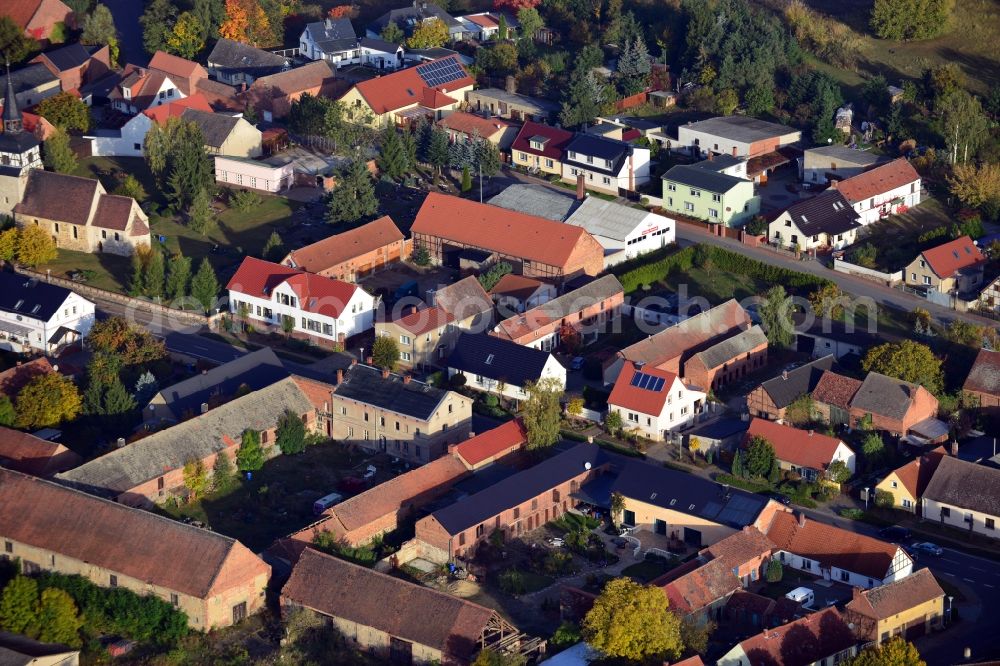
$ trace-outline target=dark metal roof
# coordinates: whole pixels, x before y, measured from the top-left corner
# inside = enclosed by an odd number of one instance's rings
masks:
[[[393,22],[405,32],[410,32],[414,24],[433,18],[441,19],[450,28],[462,28],[462,23],[435,4],[426,0],[415,0],[411,6],[393,9],[376,19],[367,29],[378,34],[388,23]]]
[[[20,94],[20,93],[32,90],[44,84],[57,81],[57,77],[42,63],[34,63],[10,72],[10,78],[15,93]],[[5,73],[0,79],[0,87],[6,90],[7,84],[7,76]]]
[[[807,317],[804,313],[796,313],[791,316],[796,333],[818,338],[822,338],[857,345],[863,347],[877,345],[880,341],[879,337],[859,327],[852,326],[849,328],[843,321],[824,318],[821,322],[819,319]],[[809,321],[813,321],[810,327],[806,325]]]
[[[31,133],[23,131],[17,132],[8,132],[0,134],[0,152],[22,154],[40,145],[40,142]],[[8,121],[6,109],[4,111],[4,119]],[[22,170],[18,167],[17,171],[18,173]]]
[[[782,373],[762,383],[762,387],[779,409],[789,406],[794,400],[803,395],[812,392],[824,371],[832,369],[834,358],[831,354],[799,367]]]
[[[89,60],[91,55],[90,51],[85,47],[79,43],[74,43],[43,54],[59,71],[66,71],[81,66]]]
[[[588,462],[592,470],[611,461],[611,455],[593,444],[582,443],[555,455],[517,474],[508,477],[478,493],[433,513],[434,518],[451,534],[456,534],[479,524],[511,508],[519,505],[569,480],[586,472]]]
[[[631,151],[631,147],[628,143],[602,136],[584,133],[578,133],[567,144],[563,153],[568,161],[579,164],[588,170],[612,175],[616,175]],[[599,160],[608,160],[612,162],[612,167],[608,168],[596,163],[590,164],[580,157],[574,158],[568,158],[570,152],[585,156],[591,156]]]
[[[267,347],[239,357],[234,360],[218,366],[208,371],[162,389],[158,392],[167,406],[178,419],[186,412],[199,413],[201,404],[208,403],[213,396],[233,397],[244,385],[252,391],[259,390],[289,376],[289,372],[284,368],[272,349]]]
[[[524,346],[486,334],[463,333],[457,340],[454,350],[448,360],[448,367],[495,380],[501,380],[511,386],[521,386],[530,381],[536,381],[541,377],[542,371],[551,354],[540,350]]]
[[[701,518],[737,529],[752,524],[769,500],[763,496],[719,484],[703,477],[639,461],[632,461],[625,465],[612,489],[628,498]]]
[[[205,144],[214,148],[221,148],[242,118],[219,113],[207,112],[187,107],[183,112],[181,116],[184,121],[193,122],[198,126],[202,134]]]
[[[405,383],[402,376],[390,373],[387,378],[383,378],[381,370],[367,365],[357,364],[352,366],[345,372],[343,381],[336,385],[333,392],[337,396],[423,420],[429,419],[448,392],[414,380]]]
[[[720,440],[735,436],[744,433],[748,428],[749,422],[736,418],[721,418],[700,425],[687,432],[689,436],[709,439],[714,440]]]
[[[210,66],[245,72],[249,72],[258,77],[276,73],[282,71],[288,63],[284,57],[232,40],[222,38],[217,41],[207,60]]]
[[[689,165],[695,168],[703,169],[711,171],[719,172],[737,165],[746,160],[727,154],[721,154],[719,155],[714,155],[709,159],[703,160],[693,164]]]
[[[924,493],[923,498],[992,516],[1000,516],[1000,471],[990,467],[960,460],[951,456],[943,456]],[[936,515],[927,518],[936,519]]]
[[[686,186],[698,188],[718,193],[725,193],[742,183],[750,182],[744,179],[714,171],[689,165],[677,165],[668,170],[662,177],[663,180],[675,182]]]
[[[328,53],[350,49],[355,47],[358,40],[350,19],[342,18],[338,19],[328,19],[324,21],[307,24],[306,30],[319,48]]]
[[[0,311],[7,312],[42,321],[48,321],[59,309],[72,292],[68,289],[52,284],[42,282],[11,272],[0,272]]]
[[[786,210],[794,225],[806,236],[812,236],[820,233],[833,234],[839,234],[861,226],[860,219],[847,199],[837,189],[828,189],[817,196],[797,202]]]
[[[362,37],[359,42],[360,46],[388,53],[395,53],[400,47],[400,45],[389,42],[382,39],[366,37]]]

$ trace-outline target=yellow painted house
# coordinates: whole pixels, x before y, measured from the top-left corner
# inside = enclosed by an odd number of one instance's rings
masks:
[[[540,172],[545,174],[562,176],[562,161],[564,148],[574,136],[572,132],[527,120],[520,130],[511,147],[511,156],[514,164],[533,172]]]
[[[945,612],[945,594],[929,569],[924,568],[900,580],[864,591],[855,587],[853,599],[845,606],[845,614],[853,623],[862,637],[878,643],[884,642],[895,636],[902,636],[909,641],[943,627]]]
[[[465,93],[472,90],[475,82],[462,65],[457,55],[452,55],[355,84],[340,99],[350,119],[378,128],[391,124],[404,125],[423,117],[436,121],[458,108],[465,97]]]
[[[943,447],[938,447],[891,472],[880,482],[875,487],[876,492],[883,491],[893,496],[893,507],[911,513],[917,513],[920,499],[941,459],[947,453]]]

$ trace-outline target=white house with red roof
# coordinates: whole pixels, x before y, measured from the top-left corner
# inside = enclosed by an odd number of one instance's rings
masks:
[[[291,320],[291,335],[320,344],[331,345],[373,328],[376,299],[355,284],[328,278],[247,256],[227,286],[230,312],[237,319],[283,331],[286,320]]]
[[[208,112],[212,112],[212,108],[202,94],[196,94],[189,97],[177,98],[166,104],[149,108],[132,117],[120,129],[97,129],[94,134],[83,137],[91,141],[92,156],[119,156],[142,157],[145,138],[154,122],[164,125],[169,117],[180,117],[187,108]]]
[[[977,289],[982,284],[986,258],[968,235],[956,239],[921,252],[904,270],[904,280],[907,285],[945,294],[965,294]]]
[[[810,430],[806,431],[785,424],[754,417],[746,434],[747,441],[754,437],[761,437],[771,444],[780,468],[798,474],[808,481],[813,481],[824,476],[834,461],[842,461],[853,475],[856,469],[856,457],[854,451],[841,440]]]
[[[870,224],[890,215],[904,212],[908,209],[919,204],[921,200],[921,177],[905,158],[900,158],[841,181],[831,183],[831,187],[839,190],[855,209],[864,225]]]
[[[694,387],[685,385],[675,373],[653,367],[626,361],[608,399],[608,410],[619,414],[625,429],[637,431],[643,436],[656,441],[665,440],[665,435],[693,422],[701,411],[706,398],[706,393]]]

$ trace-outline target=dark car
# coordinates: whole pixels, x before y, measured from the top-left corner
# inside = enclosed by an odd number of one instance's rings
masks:
[[[788,506],[792,502],[788,496],[778,492],[770,492],[766,495],[772,499],[779,502],[784,505]]]
[[[913,545],[913,549],[919,553],[939,557],[943,555],[944,553],[943,549],[939,546],[930,542],[921,542]]]
[[[912,536],[909,530],[900,526],[889,526],[882,529],[878,532],[879,536],[884,539],[895,542],[901,542],[909,540]]]

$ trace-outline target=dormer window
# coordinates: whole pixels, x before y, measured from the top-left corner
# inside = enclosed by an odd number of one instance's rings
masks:
[[[131,90],[128,88],[123,88],[123,95],[126,100],[131,99]]]

